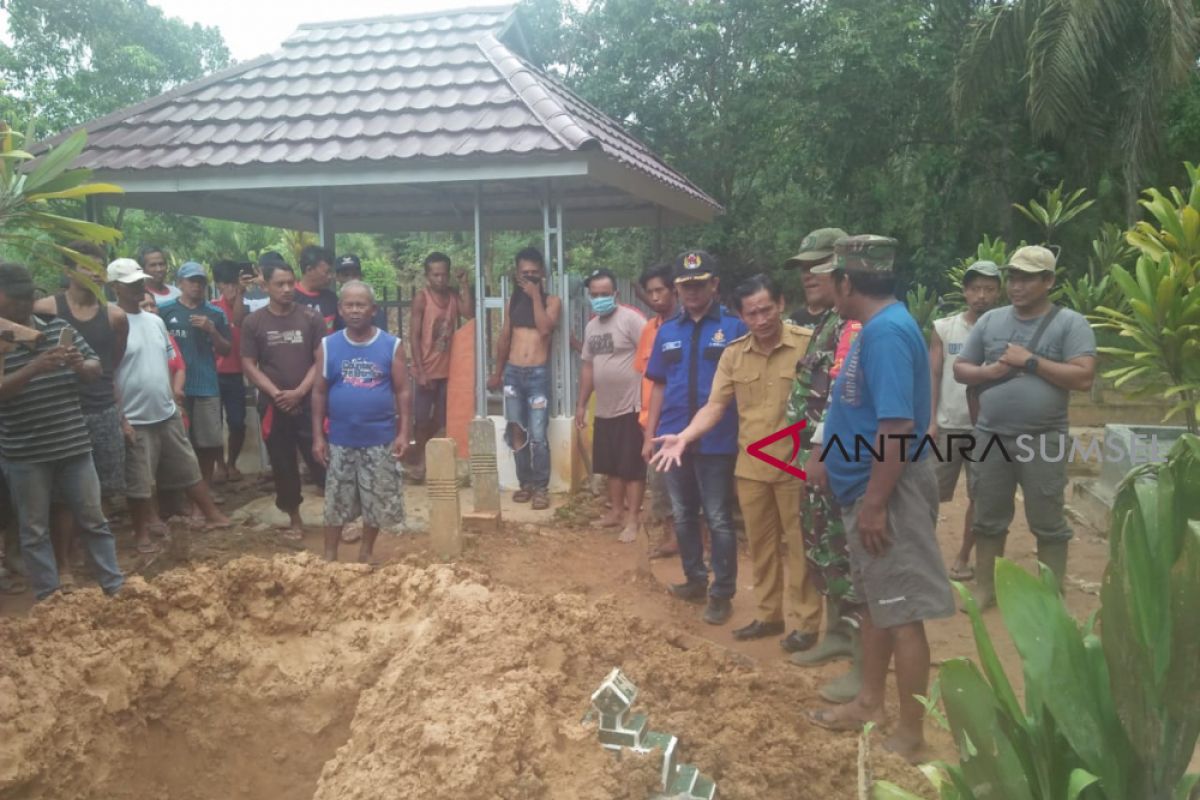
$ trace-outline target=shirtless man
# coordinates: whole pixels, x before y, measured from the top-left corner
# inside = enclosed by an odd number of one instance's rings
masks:
[[[515,502],[531,502],[535,510],[549,509],[548,487],[550,471],[548,436],[550,378],[548,365],[551,337],[561,315],[561,299],[544,293],[545,261],[540,251],[531,247],[521,250],[515,257],[517,290],[513,293],[497,347],[495,368],[488,381],[488,388],[494,390],[503,386],[505,416],[507,423],[505,438],[513,452],[520,488],[513,496]]]

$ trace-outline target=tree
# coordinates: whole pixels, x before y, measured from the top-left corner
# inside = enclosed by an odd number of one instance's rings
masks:
[[[52,133],[138,102],[227,65],[230,55],[218,30],[165,17],[162,11],[143,0],[8,0],[8,43],[0,43],[0,79],[5,87],[0,103],[0,117],[11,120],[36,117],[41,133]]]
[[[1021,74],[1031,133],[1061,144],[1069,144],[1079,164],[1119,169],[1123,181],[1126,219],[1133,222],[1139,188],[1154,172],[1165,144],[1163,118],[1173,90],[1186,84],[1195,65],[1200,38],[1200,10],[1192,0],[1088,0],[1018,0],[1011,2],[993,1],[976,24],[963,52],[956,80],[956,99],[960,108],[970,108],[977,99],[995,92],[997,74]]]

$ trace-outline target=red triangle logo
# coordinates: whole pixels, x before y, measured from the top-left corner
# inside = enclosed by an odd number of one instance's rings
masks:
[[[800,432],[806,427],[807,421],[803,419],[799,421],[748,445],[746,449],[748,454],[802,481],[806,480],[806,472],[789,462],[794,461],[801,448]],[[788,463],[762,451],[767,447],[788,437],[792,438],[793,450]]]

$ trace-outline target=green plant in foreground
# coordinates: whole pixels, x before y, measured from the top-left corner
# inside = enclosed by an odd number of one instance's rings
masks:
[[[43,264],[61,271],[64,256],[69,257],[91,275],[93,284],[103,283],[102,265],[66,247],[66,242],[76,239],[87,239],[100,244],[110,244],[120,238],[120,232],[115,229],[55,213],[54,201],[85,199],[94,195],[121,193],[121,188],[112,184],[90,183],[91,170],[81,168],[71,169],[70,165],[82,151],[87,139],[86,131],[80,130],[40,156],[36,163],[34,154],[17,146],[17,139],[27,139],[0,122],[0,246],[23,256],[32,264]]]
[[[1101,596],[1102,637],[1093,631],[1094,618],[1081,628],[1070,616],[1047,569],[1037,578],[1010,561],[996,562],[997,599],[1005,625],[1021,657],[1025,678],[1025,704],[1022,708],[1001,665],[973,597],[956,583],[971,619],[980,665],[957,658],[943,663],[938,677],[947,719],[959,753],[959,764],[927,764],[923,769],[944,800],[1188,800],[1200,783],[1200,774],[1185,774],[1200,734],[1200,631],[1194,616],[1200,605],[1200,438],[1187,434],[1174,446],[1165,463],[1147,463],[1133,470],[1119,486],[1111,520],[1109,555]],[[882,781],[874,787],[874,800],[917,800],[914,796]]]

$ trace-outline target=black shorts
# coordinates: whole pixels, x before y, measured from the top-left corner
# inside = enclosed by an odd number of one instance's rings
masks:
[[[645,481],[647,465],[642,458],[643,431],[638,421],[637,411],[612,418],[595,418],[593,439],[593,469],[598,474],[633,481]]]

